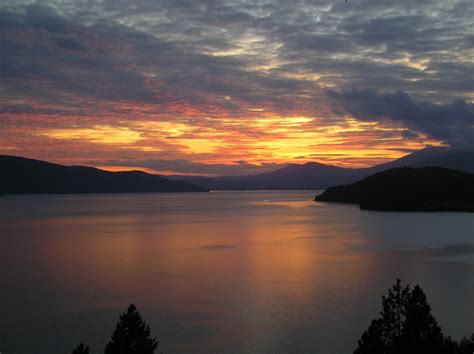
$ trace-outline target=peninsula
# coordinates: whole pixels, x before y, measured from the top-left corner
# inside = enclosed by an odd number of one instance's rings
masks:
[[[396,168],[376,173],[356,183],[332,187],[315,197],[316,202],[331,202],[359,204],[360,208],[366,210],[393,211],[453,211],[474,212],[474,174],[466,173],[451,169],[436,167],[414,168]]]

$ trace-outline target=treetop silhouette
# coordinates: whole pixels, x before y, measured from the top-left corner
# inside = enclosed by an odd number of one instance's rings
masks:
[[[77,348],[73,350],[72,354],[89,354],[89,347],[84,345],[84,343],[81,343]]]
[[[469,339],[464,337],[458,344],[449,337],[444,336],[440,327],[431,312],[431,308],[422,289],[417,284],[411,291],[409,286],[402,287],[400,279],[397,279],[396,284],[389,289],[388,296],[382,296],[382,306],[381,317],[372,321],[369,327],[361,336],[354,354],[392,354],[411,353],[450,354],[473,353],[474,335]]]
[[[139,312],[134,304],[130,304],[126,312],[121,315],[114,332],[113,332],[111,340],[107,345],[105,349],[105,354],[153,354],[157,348],[158,342],[155,338],[151,337],[149,325],[144,322]]]

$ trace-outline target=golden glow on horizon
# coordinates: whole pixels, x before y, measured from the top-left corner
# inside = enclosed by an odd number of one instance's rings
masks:
[[[420,149],[428,144],[441,146],[440,142],[431,140],[424,136],[417,140],[404,140],[401,135],[405,129],[400,127],[392,127],[375,122],[362,122],[349,117],[338,121],[332,126],[328,120],[302,116],[284,117],[266,115],[250,119],[222,118],[218,119],[212,118],[189,121],[185,119],[172,121],[140,121],[124,122],[125,126],[97,125],[87,128],[49,129],[39,134],[65,142],[91,142],[100,150],[114,144],[114,151],[125,150],[137,156],[136,167],[113,166],[98,166],[112,171],[137,169],[144,170],[140,165],[140,154],[166,154],[155,159],[166,160],[189,160],[195,163],[208,164],[235,165],[235,161],[244,161],[258,166],[264,163],[301,163],[314,161],[346,167],[365,167],[405,156],[407,151]],[[172,174],[177,172],[171,171],[156,171],[148,169],[147,172]],[[262,113],[258,107],[255,114]]]
[[[155,170],[138,166],[131,167],[129,166],[107,166],[99,165],[95,164],[93,167],[104,170],[112,172],[134,171],[141,171],[152,174],[158,174]]]

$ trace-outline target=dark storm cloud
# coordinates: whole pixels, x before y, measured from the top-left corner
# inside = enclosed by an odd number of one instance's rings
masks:
[[[425,101],[416,101],[406,93],[401,91],[387,93],[371,90],[352,89],[339,92],[335,91],[328,91],[328,95],[333,98],[349,113],[358,119],[377,121],[388,119],[402,124],[416,131],[425,133],[434,138],[442,140],[454,146],[474,145],[474,105],[461,99],[445,104],[436,104]]]

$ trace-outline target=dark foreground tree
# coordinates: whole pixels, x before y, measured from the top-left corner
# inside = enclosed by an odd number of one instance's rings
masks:
[[[457,350],[456,353],[459,354],[469,354],[474,353],[474,334],[472,334],[470,338],[462,338],[462,339],[457,346]]]
[[[446,342],[447,352],[451,354],[470,354],[474,353],[474,334],[472,334],[470,338],[465,337],[461,339],[459,343],[456,342],[449,337],[446,338]]]
[[[358,342],[358,347],[355,351],[355,354],[367,354],[371,353],[384,354],[409,353],[448,353],[448,340],[444,338],[440,327],[431,313],[431,309],[428,303],[425,295],[421,288],[417,285],[411,292],[409,286],[402,287],[399,279],[397,279],[397,283],[390,289],[387,297],[383,296],[382,299],[383,308],[379,319],[373,320],[368,329],[363,333],[361,338]]]
[[[89,347],[84,345],[82,342],[77,348],[73,350],[72,354],[89,354]]]
[[[158,346],[158,341],[154,338],[151,337],[149,325],[144,322],[134,304],[130,304],[126,312],[121,315],[111,339],[111,342],[108,343],[105,349],[105,354],[153,354]]]

